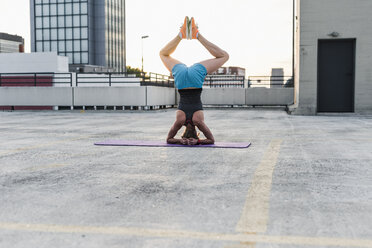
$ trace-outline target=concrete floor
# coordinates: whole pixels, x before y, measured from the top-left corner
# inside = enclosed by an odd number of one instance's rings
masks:
[[[263,248],[270,247],[372,247],[372,116],[291,116],[281,110],[259,109],[209,109],[205,110],[206,120],[217,141],[234,142],[253,142],[249,149],[209,149],[93,146],[94,142],[110,139],[164,140],[175,115],[175,109],[143,112],[109,111],[74,112],[66,111],[53,112],[0,112],[0,247],[70,247],[178,247]]]

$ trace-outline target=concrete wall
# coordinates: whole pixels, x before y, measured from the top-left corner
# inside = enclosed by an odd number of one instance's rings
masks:
[[[202,94],[202,100],[203,104],[208,105],[245,105],[245,89],[237,88],[204,88]]]
[[[117,87],[113,86],[111,87],[0,87],[0,106],[143,106],[164,106],[177,105],[179,97],[177,98],[176,90],[173,88],[150,86],[142,87],[133,86],[123,87]],[[293,103],[293,88],[277,88],[273,89],[267,88],[259,88],[237,89],[227,88],[229,89],[203,89],[202,100],[204,105],[214,105],[218,106],[225,105],[251,105],[286,106]]]
[[[147,86],[147,105],[150,106],[171,105],[176,105],[176,90],[173,88],[161,87],[151,86]]]
[[[294,100],[294,89],[292,88],[250,88],[246,90],[246,105],[279,106],[277,105],[283,106],[287,106],[293,104]]]
[[[300,0],[299,5],[300,12],[299,13],[300,22],[298,30],[299,33],[297,38],[299,51],[297,55],[297,67],[296,74],[299,74],[298,82],[295,83],[296,101],[294,113],[299,114],[317,114],[317,65],[318,39],[338,39],[356,38],[355,93],[355,112],[372,111],[372,74],[371,70],[372,58],[372,32],[371,25],[372,1],[366,0]],[[333,32],[337,32],[341,35],[336,38],[328,36]]]
[[[146,106],[146,87],[74,87],[74,105],[77,106]]]
[[[58,56],[56,52],[44,52],[40,53],[0,53],[0,73],[27,73],[31,72],[34,73],[47,72],[64,73],[68,72],[68,58],[63,56]]]
[[[73,93],[72,88],[68,87],[6,87],[0,87],[0,106],[73,106]]]
[[[202,101],[204,105],[214,105],[218,106],[225,105],[238,105],[261,106],[288,106],[294,103],[294,88],[260,88],[256,88],[248,88],[244,89],[234,88],[203,88],[202,97]],[[176,93],[176,101],[178,104],[180,94]]]

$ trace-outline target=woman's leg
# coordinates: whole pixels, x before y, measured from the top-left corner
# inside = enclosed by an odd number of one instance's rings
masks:
[[[229,57],[228,53],[209,41],[203,36],[199,33],[197,38],[199,41],[210,53],[212,55],[216,58],[212,59],[211,59],[200,62],[200,64],[204,65],[207,69],[207,73],[209,74],[215,71],[223,65],[229,58]]]
[[[204,121],[204,115],[202,110],[200,110],[195,112],[194,113],[192,119],[194,125],[197,126],[200,131],[203,132],[203,133],[206,138],[207,139],[203,142],[201,143],[208,144],[213,144],[215,141],[212,133]]]
[[[180,36],[178,34],[177,37],[176,37],[167,44],[160,52],[160,54],[159,54],[162,61],[166,67],[170,72],[172,72],[172,68],[177,64],[180,64],[181,62],[175,59],[170,56],[176,49],[181,40]]]
[[[181,62],[175,59],[170,56],[176,49],[178,45],[182,39],[187,37],[186,33],[187,31],[188,21],[188,17],[185,17],[183,26],[181,27],[180,32],[176,37],[169,42],[160,52],[160,56],[162,61],[166,67],[171,73],[174,66],[174,65],[178,64],[182,63]]]

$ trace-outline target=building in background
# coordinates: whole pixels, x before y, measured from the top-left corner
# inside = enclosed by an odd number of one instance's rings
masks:
[[[244,88],[245,86],[245,69],[240,67],[220,67],[218,70],[208,75],[207,76],[203,85],[203,87],[210,88],[214,87],[235,88]]]
[[[46,52],[44,53],[4,53],[0,54],[0,88],[6,87],[8,90],[6,95],[11,94],[13,86],[19,89],[21,87],[40,87],[43,89],[54,86],[58,87],[63,84],[56,84],[56,82],[66,82],[66,78],[72,73],[68,73],[68,58],[63,56],[58,56],[56,52]],[[23,106],[18,105],[13,107],[12,104],[5,106],[0,106],[0,111],[9,110],[52,110],[54,106],[45,106],[42,102],[40,107],[36,104],[27,105],[27,100]],[[21,98],[24,99],[28,99],[28,95],[24,94]],[[40,90],[35,90],[35,94]],[[71,85],[67,83],[63,85]]]
[[[245,76],[245,68],[237,67],[220,67],[217,71],[211,74],[212,75],[232,75],[241,76]]]
[[[68,61],[66,57],[62,56],[58,56],[56,52],[46,52],[42,53],[14,53],[0,54],[0,74],[15,73],[41,73],[45,72],[52,73],[68,73]]]
[[[125,0],[30,0],[31,14],[31,52],[44,52],[55,51],[60,55],[68,57],[71,71],[85,71],[85,69],[90,71],[96,66],[101,72],[103,67],[110,71],[124,72],[126,67],[125,54],[126,49],[125,44]]]
[[[270,88],[279,88],[283,87],[284,81],[284,69],[282,68],[272,68],[271,72],[270,81]]]
[[[367,113],[372,111],[372,78],[371,69],[372,47],[372,34],[370,30],[372,7],[372,1],[358,0],[296,0],[295,66],[295,86],[294,105],[289,107],[289,112],[294,114],[313,115],[324,112],[344,112]]]
[[[0,33],[0,53],[23,53],[24,51],[24,40],[21,36],[13,35],[5,33]]]

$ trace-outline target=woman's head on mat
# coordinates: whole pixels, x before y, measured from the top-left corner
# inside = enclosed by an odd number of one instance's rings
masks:
[[[190,123],[188,123],[185,128],[184,132],[181,137],[182,138],[188,139],[190,138],[199,139],[198,134],[196,130],[195,126]]]

